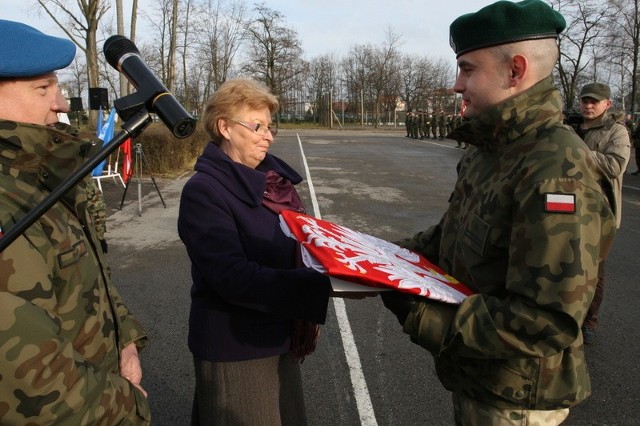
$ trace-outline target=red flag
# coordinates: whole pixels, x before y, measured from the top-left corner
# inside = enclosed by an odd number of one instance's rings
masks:
[[[352,230],[343,226],[292,211],[285,210],[280,213],[282,230],[289,236],[296,239],[301,245],[304,265],[336,278],[372,287],[387,288],[410,293],[449,303],[459,303],[467,296],[473,293],[470,289],[420,255],[378,238]]]
[[[126,183],[130,178],[132,174],[132,168],[131,145],[131,140],[129,137],[121,146],[123,152],[122,173],[123,181]]]

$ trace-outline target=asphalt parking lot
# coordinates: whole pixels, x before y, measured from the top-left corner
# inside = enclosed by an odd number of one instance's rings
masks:
[[[437,222],[444,209],[455,179],[455,164],[462,153],[451,140],[418,141],[404,137],[404,132],[344,131],[286,131],[281,132],[271,150],[303,174],[306,159],[318,205],[323,218],[390,241],[413,234]],[[140,184],[142,215],[138,214],[137,180],[131,182],[121,210],[122,185],[107,181],[102,182],[109,209],[107,240],[113,278],[127,305],[148,329],[152,341],[142,354],[144,373],[143,384],[149,393],[154,425],[189,425],[193,383],[190,354],[186,345],[190,279],[189,261],[176,233],[177,208],[181,189],[189,173],[175,179],[155,178],[165,203],[164,207],[148,176],[143,176]],[[342,307],[333,304],[326,324],[322,329],[318,350],[302,366],[310,425],[452,425],[450,397],[437,380],[429,353],[409,342],[392,315],[384,309],[378,297],[362,300],[348,300],[344,303],[349,329],[347,335],[339,317]],[[596,342],[586,349],[594,394],[586,401],[572,410],[566,425],[640,425],[640,370],[637,362],[640,310],[635,302],[640,299],[638,247],[640,236],[640,177],[626,175],[623,193],[623,222],[607,266],[607,289],[601,315],[601,325]],[[312,204],[308,185],[303,181],[300,191],[308,207]],[[346,338],[352,339],[355,348],[345,349]],[[628,170],[635,171],[634,160]]]

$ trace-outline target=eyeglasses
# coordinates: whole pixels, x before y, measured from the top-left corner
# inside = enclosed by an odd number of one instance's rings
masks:
[[[278,132],[278,128],[263,125],[259,123],[251,123],[237,120],[233,119],[228,119],[252,131],[257,134],[263,135],[263,136],[270,132],[272,136],[276,136]]]

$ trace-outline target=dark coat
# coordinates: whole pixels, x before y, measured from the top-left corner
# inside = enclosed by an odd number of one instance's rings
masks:
[[[329,277],[307,268],[295,268],[296,242],[282,233],[279,223],[279,216],[261,204],[266,185],[265,173],[271,169],[297,185],[303,178],[278,157],[269,155],[254,169],[233,161],[214,144],[209,143],[195,165],[196,174],[189,179],[182,191],[177,229],[192,262],[192,300],[189,324],[189,348],[196,358],[212,361],[233,361],[262,358],[289,352],[293,318],[325,323],[330,288]]]

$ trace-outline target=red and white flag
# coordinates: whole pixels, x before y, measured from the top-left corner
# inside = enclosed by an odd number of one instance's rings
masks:
[[[575,194],[551,193],[545,193],[545,212],[564,213],[575,213]]]
[[[133,172],[132,167],[131,142],[131,138],[127,138],[120,147],[123,151],[122,170],[122,176],[125,183],[129,180]]]
[[[281,226],[285,234],[295,239],[301,244],[304,264],[330,276],[347,281],[381,289],[392,289],[422,296],[443,302],[459,304],[466,296],[473,294],[471,290],[420,255],[378,238],[323,220],[289,210],[281,211]]]

